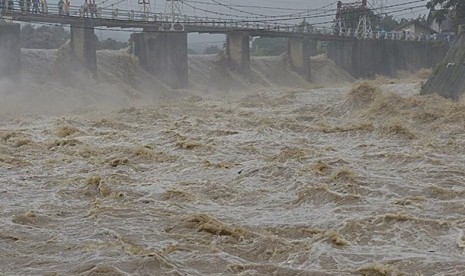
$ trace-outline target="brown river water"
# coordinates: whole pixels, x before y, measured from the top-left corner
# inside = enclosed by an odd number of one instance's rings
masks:
[[[42,113],[14,113],[12,108],[2,106],[0,124],[0,275],[465,275],[465,111],[463,103],[454,103],[436,96],[420,97],[418,80],[384,81],[367,83],[298,88],[267,87],[217,96],[213,91],[185,92],[146,104],[125,104],[123,95],[114,108],[79,108],[49,116]]]

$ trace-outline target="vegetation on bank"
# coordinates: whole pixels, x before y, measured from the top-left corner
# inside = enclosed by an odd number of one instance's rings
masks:
[[[43,25],[35,28],[32,24],[28,24],[23,26],[21,30],[21,38],[22,48],[36,49],[56,49],[62,46],[70,37],[70,32],[61,26],[49,26]],[[108,38],[105,40],[100,41],[96,35],[97,45],[97,49],[106,49],[117,50],[129,47],[129,42],[123,42],[117,41],[111,38]]]
[[[465,24],[465,1],[461,0],[431,0],[427,2],[427,8],[431,10],[434,18],[440,22],[443,22],[450,18],[456,30],[458,25]]]
[[[43,49],[53,49],[58,48],[64,44],[70,37],[70,33],[61,26],[47,26],[43,25],[36,28],[32,24],[28,24],[23,26],[21,30],[21,38],[22,48]]]

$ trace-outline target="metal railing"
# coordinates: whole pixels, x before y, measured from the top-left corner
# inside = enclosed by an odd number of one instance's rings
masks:
[[[45,22],[47,17],[79,18],[86,19],[90,18],[97,19],[102,19],[122,22],[143,23],[154,23],[154,26],[158,26],[159,31],[183,31],[186,26],[215,31],[229,30],[260,31],[284,33],[310,34],[352,38],[367,39],[402,40],[415,41],[453,41],[453,35],[427,35],[421,34],[416,36],[407,32],[385,32],[379,31],[367,33],[365,37],[359,37],[354,32],[348,31],[344,33],[337,33],[335,27],[328,27],[316,28],[308,23],[302,24],[283,23],[274,21],[258,20],[253,18],[241,20],[237,20],[217,18],[212,18],[186,15],[173,18],[171,14],[155,13],[131,10],[126,10],[111,6],[101,7],[85,4],[79,6],[69,5],[65,2],[59,1],[63,4],[49,4],[44,0],[0,0],[0,11],[6,15],[32,15],[36,17],[43,17]]]

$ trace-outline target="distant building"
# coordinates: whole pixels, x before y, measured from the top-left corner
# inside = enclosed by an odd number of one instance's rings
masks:
[[[422,23],[417,20],[413,20],[411,21],[406,23],[402,25],[395,29],[395,31],[401,32],[403,31],[407,32],[416,37],[420,36],[421,35],[429,35],[437,33],[434,29]]]

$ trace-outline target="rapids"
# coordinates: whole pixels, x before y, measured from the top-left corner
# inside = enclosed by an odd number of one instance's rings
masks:
[[[122,52],[99,52],[100,82],[81,75],[67,76],[57,70],[56,51],[25,51],[26,84],[23,91],[3,91],[0,120],[0,275],[463,275],[465,239],[465,107],[436,96],[419,97],[419,79],[381,80],[356,84],[322,85],[323,81],[352,81],[346,74],[320,56],[315,62],[329,74],[312,75],[322,82],[311,87],[285,67],[272,68],[283,61],[279,58],[261,58],[253,61],[253,77],[258,80],[253,88],[239,76],[218,70],[213,56],[190,57],[192,91],[173,92],[139,70],[134,62]]]

